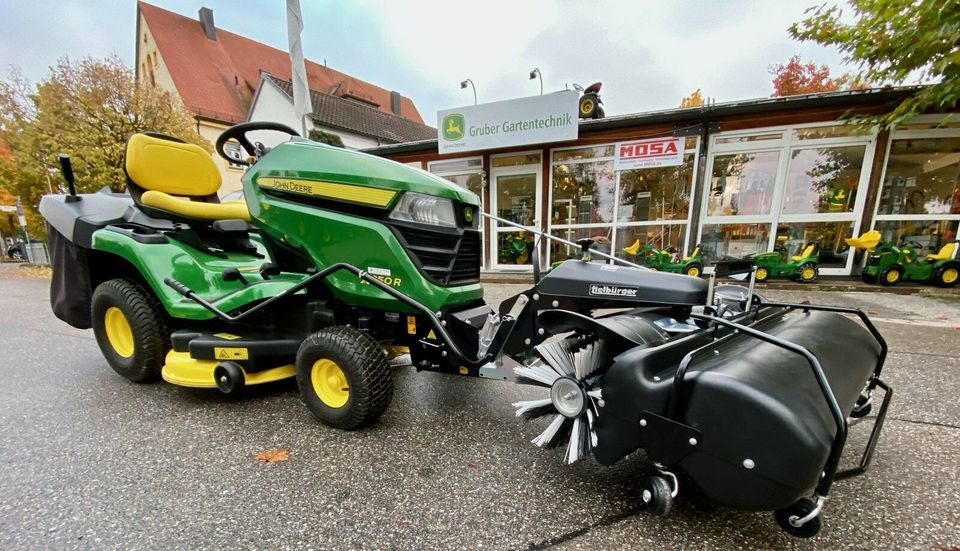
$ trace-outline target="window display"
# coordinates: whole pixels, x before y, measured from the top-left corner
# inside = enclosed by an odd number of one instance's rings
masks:
[[[679,166],[622,171],[620,175],[620,193],[617,218],[618,222],[676,220],[687,220],[689,212],[689,205],[693,174],[694,155],[692,153],[684,155],[684,163]]]
[[[714,158],[708,205],[708,216],[759,215],[770,213],[779,162],[780,153],[775,151],[718,155]]]
[[[895,139],[891,142],[884,182],[880,194],[879,215],[956,214],[960,214],[960,136],[951,138]]]
[[[597,227],[595,228],[569,228],[550,231],[552,235],[575,243],[578,239],[589,238],[595,241],[591,248],[611,255],[612,236],[610,227]],[[550,263],[562,261],[572,258],[580,258],[581,254],[579,248],[550,240]],[[602,258],[598,257],[593,259],[598,262],[607,262]]]
[[[793,150],[791,154],[781,212],[785,214],[805,214],[847,212],[853,211],[865,153],[865,146],[851,146],[849,147],[829,147]]]
[[[612,160],[603,162],[587,162],[555,165],[553,168],[552,225],[560,225],[610,223],[613,219],[616,178]]]
[[[816,222],[782,223],[777,225],[777,233],[775,250],[781,250],[787,256],[799,255],[802,250],[808,245],[813,244],[819,248],[819,259],[818,263],[821,267],[844,268],[847,264],[850,247],[846,244],[845,239],[853,236],[853,222]]]
[[[768,247],[771,225],[767,224],[711,224],[703,226],[701,242],[702,253],[707,260],[711,264],[724,257],[732,257],[739,258],[751,253],[766,252]]]

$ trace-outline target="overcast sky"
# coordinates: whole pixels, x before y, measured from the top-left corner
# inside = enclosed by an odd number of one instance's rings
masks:
[[[839,55],[832,50],[791,40],[786,27],[802,18],[805,9],[823,0],[749,0],[718,2],[706,0],[567,1],[563,0],[459,1],[353,1],[301,0],[305,23],[303,40],[306,57],[412,97],[426,122],[435,126],[437,110],[473,103],[472,93],[458,86],[468,76],[476,83],[480,103],[540,93],[538,82],[527,80],[530,69],[540,67],[546,92],[563,88],[568,83],[603,82],[602,96],[608,116],[677,106],[681,98],[698,88],[718,102],[770,96],[772,89],[768,67],[799,53],[805,61],[825,63],[842,73]],[[60,55],[102,57],[113,53],[133,65],[136,3],[132,0],[63,1],[10,1],[3,11],[4,29],[0,36],[0,66],[18,66],[33,82],[42,78]],[[286,50],[285,0],[153,0],[159,6],[195,18],[201,5],[213,8],[216,26]]]

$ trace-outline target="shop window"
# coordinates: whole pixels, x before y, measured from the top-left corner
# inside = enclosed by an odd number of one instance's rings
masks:
[[[814,244],[819,246],[819,263],[822,267],[845,268],[850,250],[846,243],[845,239],[853,236],[853,222],[811,222],[785,223],[781,222],[777,227],[777,236],[775,242],[775,250],[781,250],[785,261],[791,256],[800,254],[807,245]]]
[[[793,130],[793,138],[803,140],[837,138],[859,135],[864,135],[870,132],[856,125],[841,124],[837,125],[822,126],[798,128]]]
[[[611,255],[612,235],[612,230],[610,226],[605,227],[553,229],[550,234],[574,243],[580,239],[589,238],[595,242],[590,248]],[[552,263],[566,260],[572,258],[577,259],[581,257],[580,248],[551,240],[550,245],[550,258]],[[593,261],[602,262],[607,262],[603,257],[595,257]]]
[[[497,264],[504,265],[532,265],[532,257],[534,249],[535,239],[534,234],[522,230],[520,231],[498,232],[496,252],[497,256]]]
[[[512,222],[526,226],[533,226],[536,215],[536,191],[537,177],[532,174],[522,174],[518,175],[504,175],[498,176],[496,198],[497,216]]]
[[[764,152],[717,155],[713,161],[713,170],[709,193],[708,216],[757,215],[770,214],[780,155],[777,151]]]
[[[770,224],[705,224],[702,229],[701,248],[702,253],[711,265],[723,257],[741,257],[747,254],[767,251],[771,226]]]
[[[555,225],[609,223],[613,221],[616,179],[612,161],[605,161],[554,165],[553,169],[552,216],[551,224]]]
[[[454,173],[476,171],[482,170],[482,158],[470,158],[468,159],[458,159],[447,161],[438,161],[430,163],[430,171],[433,173]]]
[[[541,155],[538,153],[533,153],[529,154],[520,154],[494,157],[490,160],[493,167],[497,168],[528,165],[535,164],[539,164],[541,161]]]
[[[224,151],[230,159],[233,159],[238,161],[243,159],[244,153],[239,143],[234,141],[229,141],[224,144]],[[228,165],[230,168],[243,170],[246,166],[238,162],[228,161]]]
[[[639,259],[634,255],[624,250],[638,243],[640,248],[648,244],[655,248],[663,250],[674,250],[680,257],[683,250],[686,234],[686,224],[667,224],[663,225],[647,225],[619,227],[616,235],[617,249],[614,254],[618,257],[641,265],[643,259]]]
[[[459,186],[468,190],[482,198],[483,186],[483,178],[481,173],[477,172],[470,174],[442,175],[443,178],[454,183]]]
[[[960,214],[960,137],[943,138],[894,139],[891,144],[883,186],[880,193],[879,215]]]
[[[909,244],[919,247],[924,255],[938,252],[942,246],[957,240],[957,233],[960,220],[886,220],[877,222],[875,227],[881,234],[881,239],[898,245]]]
[[[558,162],[576,160],[586,160],[607,157],[612,157],[614,154],[614,145],[610,145],[553,151],[552,160]]]
[[[678,166],[624,171],[620,173],[620,190],[617,217],[617,222],[676,220],[686,220],[688,216],[691,187],[693,178],[694,154],[689,153],[684,156],[683,164]]]
[[[782,206],[782,214],[808,214],[846,212],[853,212],[855,199],[864,162],[865,146],[845,146],[798,149],[791,152]]]
[[[723,137],[717,138],[716,143],[719,144],[730,144],[779,140],[783,138],[783,132],[778,132],[776,133],[768,133],[751,135]]]

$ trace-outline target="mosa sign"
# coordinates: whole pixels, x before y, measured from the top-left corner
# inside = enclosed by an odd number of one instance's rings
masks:
[[[682,164],[684,147],[683,138],[658,138],[653,139],[616,143],[615,170],[623,170],[677,166]]]

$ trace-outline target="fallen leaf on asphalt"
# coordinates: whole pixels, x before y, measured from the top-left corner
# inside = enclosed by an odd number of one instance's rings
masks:
[[[868,314],[872,315],[876,315],[877,313],[877,311],[872,309],[869,309],[868,312]]]
[[[950,318],[946,315],[942,315],[944,314],[937,316],[936,315],[936,319],[941,320],[946,320]]]
[[[468,468],[472,469],[476,469],[477,467],[477,465],[472,463],[468,463]]]
[[[260,462],[275,463],[283,462],[289,460],[290,456],[290,450],[286,448],[278,448],[276,449],[265,450],[256,454],[255,459]]]

